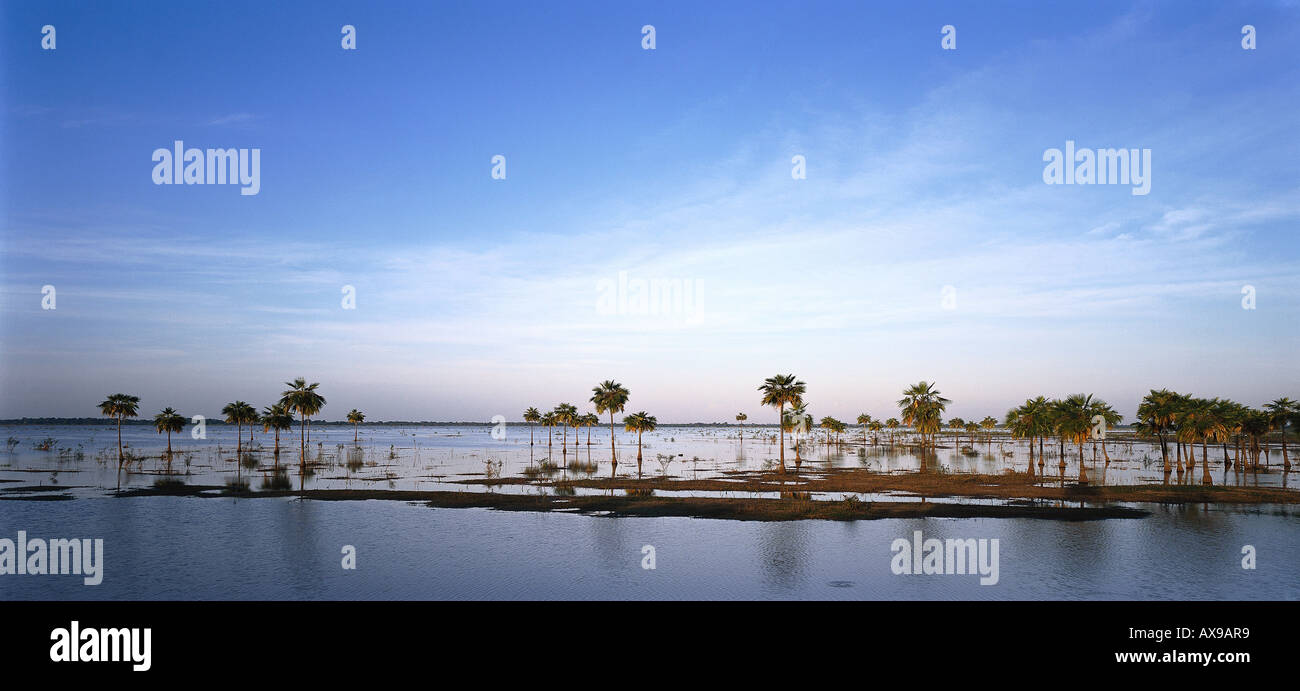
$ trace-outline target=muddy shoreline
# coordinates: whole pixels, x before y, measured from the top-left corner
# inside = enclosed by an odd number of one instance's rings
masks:
[[[455,480],[451,484],[485,487],[488,491],[355,489],[261,490],[215,485],[167,484],[109,492],[110,497],[184,496],[206,498],[302,498],[326,501],[382,500],[415,502],[436,508],[486,508],[509,511],[570,512],[601,516],[688,517],[754,521],[816,520],[871,520],[885,518],[946,517],[1030,518],[1073,521],[1150,516],[1146,510],[1120,504],[1300,504],[1300,491],[1273,487],[1204,486],[1195,484],[1093,485],[1010,472],[997,475],[940,473],[882,473],[861,469],[832,469],[783,474],[770,470],[729,472],[723,478],[687,479],[670,477],[570,478],[531,479],[478,477]],[[69,500],[73,496],[55,494],[55,486],[0,489],[0,500]],[[932,502],[936,499],[994,500],[998,503]],[[506,486],[536,489],[527,493],[490,491]],[[814,499],[813,494],[830,495],[847,494],[844,499]],[[875,501],[857,495],[889,495],[889,501]],[[716,496],[676,496],[680,492],[710,493]],[[578,488],[602,494],[577,494]]]

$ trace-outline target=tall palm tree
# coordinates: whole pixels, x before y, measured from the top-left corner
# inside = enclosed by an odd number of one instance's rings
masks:
[[[533,430],[533,424],[539,422],[541,418],[541,413],[534,407],[529,407],[523,412],[523,420],[529,424],[530,438],[530,446],[534,445]]]
[[[354,424],[354,447],[358,442],[359,428],[359,424],[365,420],[365,414],[353,408],[347,415],[346,418],[348,422]]]
[[[562,427],[563,434],[562,441],[562,454],[567,454],[567,428],[574,425],[574,420],[578,413],[576,407],[567,403],[562,403],[557,405],[554,411],[555,419],[558,425]]]
[[[587,413],[580,416],[582,426],[587,428],[587,441],[586,443],[589,448],[592,444],[591,437],[591,428],[601,423],[598,415],[591,413]]]
[[[950,400],[943,397],[939,391],[934,388],[934,383],[922,381],[904,390],[902,399],[897,402],[903,417],[903,424],[912,425],[921,436],[923,447],[928,436],[933,447],[933,437],[941,428],[940,417]]]
[[[640,471],[642,456],[642,433],[652,431],[656,428],[657,422],[655,416],[650,416],[644,411],[640,411],[635,413],[625,416],[624,421],[625,431],[637,433],[638,447],[637,461],[638,463],[638,472]]]
[[[802,460],[800,450],[800,435],[810,432],[813,425],[812,416],[808,413],[806,404],[801,399],[794,402],[790,410],[786,412],[783,428],[788,428],[792,433],[794,440],[793,444],[796,455],[795,462],[797,472],[801,467]]]
[[[885,425],[890,431],[890,445],[893,447],[895,430],[900,426],[900,421],[896,418],[890,418],[886,420]]]
[[[991,433],[996,427],[998,423],[997,419],[991,416],[987,416],[979,422],[980,427],[984,430],[986,438],[986,447],[991,447]]]
[[[1104,429],[1112,429],[1122,421],[1122,416],[1108,403],[1100,399],[1092,399],[1090,403],[1090,419],[1095,421],[1099,416],[1104,424]],[[1110,461],[1104,435],[1100,439],[1106,466],[1108,468]],[[1094,437],[1093,442],[1095,458],[1096,439]]]
[[[857,424],[862,425],[863,431],[863,444],[866,445],[867,441],[867,432],[869,427],[873,420],[870,414],[862,413],[855,419]]]
[[[304,378],[299,377],[291,382],[284,383],[291,388],[283,392],[280,402],[288,412],[298,414],[300,418],[300,463],[305,466],[305,433],[308,417],[319,412],[327,402],[317,391],[318,383],[307,384]]]
[[[1174,423],[1178,394],[1167,389],[1156,390],[1152,389],[1141,401],[1137,410],[1137,422],[1140,429],[1157,437],[1161,447],[1164,471],[1167,476],[1172,472],[1169,455],[1167,436]]]
[[[119,454],[119,469],[124,461],[121,438],[121,428],[122,420],[127,417],[136,417],[138,413],[139,397],[121,393],[110,394],[98,407],[103,415],[115,418],[117,422],[117,434]]]
[[[606,380],[593,388],[593,395],[590,400],[595,405],[597,413],[608,413],[610,417],[610,438],[612,463],[616,468],[617,460],[615,445],[615,434],[613,417],[615,413],[622,413],[630,396],[630,392],[620,384],[612,380]]]
[[[1092,428],[1092,411],[1093,399],[1091,394],[1073,394],[1064,399],[1055,403],[1055,430],[1063,442],[1068,441],[1077,443],[1079,452],[1079,483],[1089,482],[1084,463],[1083,447]],[[1066,466],[1063,456],[1059,466],[1063,476]]]
[[[247,402],[237,400],[224,406],[221,412],[225,417],[226,424],[236,424],[237,428],[237,440],[236,461],[238,462],[242,454],[242,427],[248,418],[248,411],[251,407]]]
[[[173,432],[181,432],[187,419],[180,415],[172,407],[167,407],[153,417],[156,430],[160,434],[166,432],[167,436],[167,453],[169,464],[172,456],[172,449],[170,439]]]
[[[260,420],[265,432],[273,430],[275,438],[273,455],[275,463],[278,465],[280,434],[281,430],[291,430],[293,418],[283,404],[277,403],[264,407]]]
[[[806,391],[806,384],[796,379],[795,374],[777,375],[767,378],[758,389],[762,393],[761,404],[778,408],[780,436],[780,471],[783,475],[786,471],[784,461],[784,444],[785,420],[784,409],[786,405],[801,405],[803,395]],[[796,443],[796,457],[798,462],[798,451]]]
[[[739,432],[739,438],[743,439],[743,422],[747,420],[747,415],[742,412],[736,414],[735,418],[738,423],[740,429]]]
[[[1280,431],[1282,445],[1284,469],[1289,469],[1291,465],[1288,454],[1286,434],[1286,426],[1300,408],[1300,404],[1286,397],[1282,397],[1268,403],[1263,407],[1269,416],[1271,426]]]
[[[541,416],[540,421],[542,426],[548,429],[548,458],[552,445],[552,429],[556,426],[558,421],[554,412],[547,412]]]
[[[1034,461],[1034,441],[1031,431],[1032,420],[1027,414],[1027,404],[1008,410],[1004,418],[1005,425],[1013,439],[1029,438],[1029,455],[1028,472],[1032,476]]]
[[[960,432],[965,428],[966,422],[963,418],[955,417],[947,421],[947,426],[954,430],[954,448],[960,449]]]

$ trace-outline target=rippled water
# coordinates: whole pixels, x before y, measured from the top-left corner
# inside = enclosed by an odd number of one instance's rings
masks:
[[[1274,507],[1258,512],[1158,508],[1150,518],[1072,523],[1045,520],[931,519],[843,522],[809,521],[764,523],[675,518],[621,518],[440,508],[390,501],[334,502],[304,500],[150,497],[49,502],[4,502],[0,537],[24,528],[32,537],[105,537],[105,577],[101,586],[83,586],[77,576],[0,576],[0,597],[7,599],[81,598],[182,599],[643,599],[823,598],[827,599],[1298,599],[1299,516]],[[996,538],[1000,540],[999,584],[981,587],[975,575],[894,575],[890,570],[892,540],[910,539],[915,529],[928,538]],[[1258,569],[1242,570],[1240,548],[1248,543],[1257,549]],[[341,546],[356,546],[357,570],[341,569]],[[656,569],[642,569],[642,546],[655,547]]]
[[[619,518],[470,509],[434,509],[408,502],[158,497],[112,498],[109,487],[148,485],[167,473],[158,436],[144,427],[126,427],[123,436],[133,453],[151,456],[124,474],[117,471],[112,427],[0,427],[0,436],[21,437],[18,445],[0,460],[0,490],[54,484],[76,499],[64,501],[0,501],[0,537],[104,538],[105,576],[101,586],[84,586],[78,576],[0,576],[0,599],[438,599],[625,598],[682,599],[785,598],[855,599],[1298,599],[1300,509],[1293,507],[1143,506],[1154,513],[1148,518],[1069,523],[1026,519],[897,519],[849,522],[805,521],[764,523],[675,518]],[[540,449],[512,427],[506,441],[492,439],[488,425],[457,427],[363,428],[360,463],[348,468],[351,428],[317,427],[312,450],[325,463],[305,486],[422,489],[467,489],[455,480],[484,476],[486,459],[502,461],[501,475],[514,475],[545,458],[545,431]],[[707,476],[732,468],[758,468],[776,456],[775,444],[748,438],[741,444],[732,429],[666,428],[646,437],[644,472]],[[890,573],[891,543],[918,530],[927,538],[999,539],[999,584],[981,587],[977,575],[907,576]],[[171,471],[190,483],[215,484],[251,475],[255,491],[274,465],[266,435],[250,469],[235,467],[233,430],[213,428],[207,440],[173,439],[178,452]],[[1113,443],[1109,471],[1102,462],[1089,471],[1110,483],[1160,481],[1159,453],[1144,444]],[[909,470],[923,462],[904,450],[806,447],[806,464]],[[995,440],[970,456],[948,447],[926,462],[953,472],[995,472],[1027,461],[1024,449]],[[1215,482],[1283,486],[1291,479],[1275,467],[1266,472],[1224,472],[1210,453]],[[578,459],[594,462],[600,475],[610,472],[607,429],[594,431],[589,449],[584,429]],[[635,438],[621,433],[619,474],[635,473]],[[340,567],[344,544],[357,548],[357,570]],[[1256,548],[1257,569],[1241,568],[1243,545]],[[654,546],[656,569],[642,569],[644,545]],[[30,448],[46,436],[59,440],[48,452]],[[295,447],[283,454],[297,485]],[[550,459],[560,464],[558,437]],[[1077,472],[1075,455],[1066,474]]]

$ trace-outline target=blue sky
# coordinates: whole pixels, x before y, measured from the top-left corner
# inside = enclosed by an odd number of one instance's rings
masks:
[[[383,3],[14,3],[0,6],[0,416],[89,415],[106,392],[136,392],[148,413],[169,404],[187,413],[215,414],[230,399],[269,403],[295,375],[322,382],[330,420],[357,406],[375,419],[516,419],[523,407],[585,402],[595,382],[614,377],[632,390],[631,406],[672,422],[765,418],[754,388],[771,373],[794,372],[806,381],[814,415],[890,415],[904,385],[935,379],[959,416],[999,415],[1028,396],[1094,392],[1129,417],[1144,390],[1162,386],[1254,404],[1297,392],[1300,183],[1300,5],[1294,2],[1008,3]],[[196,148],[261,148],[261,193],[242,197],[235,186],[153,185],[151,153],[179,139]],[[1151,194],[1135,197],[1126,186],[1044,185],[1042,153],[1072,140],[1081,148],[1150,148],[1153,162]],[[699,304],[671,315],[602,313],[599,287],[620,274],[693,285]],[[342,25],[357,27],[357,51],[340,49]],[[57,27],[57,50],[40,50],[42,25]],[[1241,50],[1241,25],[1256,26],[1258,49]],[[956,26],[957,50],[941,50],[941,26]],[[41,286],[56,286],[57,309],[41,310]],[[491,179],[492,156],[506,155],[507,179]],[[641,49],[643,24],[656,27],[656,50]],[[356,287],[356,310],[341,309],[343,285]],[[807,158],[807,179],[791,179],[794,155]],[[1256,310],[1241,309],[1244,285],[1256,288]],[[956,290],[952,310],[941,303],[944,285]]]

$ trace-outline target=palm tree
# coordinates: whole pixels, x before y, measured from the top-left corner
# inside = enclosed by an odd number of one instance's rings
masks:
[[[562,447],[562,454],[567,455],[567,430],[569,426],[574,426],[574,420],[577,415],[577,410],[575,406],[567,403],[562,403],[557,405],[553,412],[555,416],[556,423],[563,428]]]
[[[534,445],[533,436],[533,423],[539,422],[541,418],[540,412],[534,407],[529,407],[523,412],[523,420],[529,424],[530,436],[530,446]]]
[[[868,424],[869,428],[872,433],[872,442],[874,446],[878,440],[878,434],[883,427],[883,423],[878,420],[874,419]]]
[[[758,390],[763,393],[760,404],[778,408],[780,437],[780,471],[783,475],[786,471],[784,460],[784,440],[785,424],[784,407],[788,404],[793,406],[802,404],[802,397],[806,390],[806,384],[796,379],[794,374],[778,374],[765,380]],[[796,457],[798,462],[798,450],[796,442]]]
[[[235,401],[224,406],[221,412],[225,417],[225,422],[229,424],[236,424],[237,428],[237,439],[236,462],[238,462],[242,454],[242,426],[248,419],[248,410],[252,408],[249,404],[243,401]]]
[[[801,467],[800,434],[809,432],[812,427],[812,416],[808,413],[806,404],[800,399],[793,403],[791,409],[787,412],[783,425],[783,430],[787,428],[791,431],[794,439],[793,445],[796,453],[796,473]]]
[[[117,422],[117,432],[119,452],[119,468],[121,467],[124,457],[121,439],[121,425],[124,417],[137,417],[139,397],[122,393],[110,394],[98,407],[103,415],[115,418]]]
[[[1091,401],[1090,410],[1090,420],[1096,421],[1099,416],[1104,424],[1104,429],[1112,429],[1122,421],[1122,416],[1103,400],[1095,399]],[[1101,445],[1106,466],[1108,468],[1110,461],[1106,447],[1105,436],[1101,435]],[[1093,442],[1095,459],[1095,452],[1096,438],[1094,437]]]
[[[547,412],[541,416],[540,421],[543,427],[547,428],[548,432],[548,458],[550,450],[552,447],[552,431],[558,422],[554,412]]]
[[[960,449],[960,443],[959,434],[965,427],[966,423],[964,419],[959,417],[955,417],[948,420],[947,425],[950,428],[954,430],[954,448]]]
[[[620,384],[612,380],[606,380],[593,388],[593,395],[590,401],[595,404],[597,413],[608,413],[610,417],[610,429],[611,457],[613,465],[617,466],[617,458],[615,448],[615,435],[613,417],[615,413],[622,413],[629,398],[630,394],[628,390]]]
[[[291,430],[293,418],[283,404],[277,403],[264,407],[260,421],[263,426],[264,432],[274,430],[275,439],[274,454],[275,463],[278,464],[280,433],[283,430]]]
[[[1084,464],[1083,446],[1092,428],[1092,410],[1093,400],[1091,394],[1074,394],[1061,401],[1056,401],[1054,407],[1056,414],[1054,418],[1055,429],[1063,443],[1068,440],[1077,443],[1079,451],[1079,480],[1080,484],[1089,482]],[[1061,457],[1059,468],[1063,476],[1066,467],[1064,457]]]
[[[282,393],[281,403],[289,413],[297,413],[300,417],[300,463],[305,466],[305,431],[308,417],[319,412],[327,402],[316,390],[320,383],[307,384],[304,378],[299,377],[291,382],[284,383],[291,388]]]
[[[735,418],[740,428],[739,434],[739,438],[743,440],[743,422],[747,420],[747,415],[742,412],[736,414]]]
[[[171,407],[167,407],[154,416],[154,421],[155,427],[158,433],[167,432],[167,453],[169,464],[172,456],[172,449],[170,441],[171,434],[174,432],[180,433],[183,429],[186,419],[180,415]]]
[[[638,472],[640,472],[642,457],[642,433],[652,431],[656,428],[657,422],[655,416],[650,416],[644,411],[640,411],[624,417],[625,431],[632,432],[636,432],[638,436],[638,452],[637,456],[638,468]]]
[[[598,415],[592,413],[588,413],[580,416],[582,426],[586,427],[588,432],[587,439],[587,446],[591,446],[591,428],[599,424],[600,422]]]
[[[1260,452],[1259,440],[1267,435],[1270,427],[1269,415],[1262,411],[1246,408],[1243,414],[1242,425],[1243,432],[1248,436],[1250,445],[1248,451],[1252,466],[1257,469]]]
[[[1178,394],[1167,389],[1156,390],[1152,389],[1141,401],[1137,410],[1137,421],[1139,428],[1149,434],[1157,436],[1161,445],[1164,473],[1168,476],[1172,471],[1168,451],[1167,434],[1174,423]]]
[[[1286,397],[1282,397],[1268,403],[1263,407],[1269,416],[1271,426],[1280,431],[1283,454],[1284,469],[1289,469],[1291,465],[1288,455],[1286,435],[1286,425],[1300,409],[1300,404]]]
[[[897,403],[902,414],[904,424],[913,426],[921,436],[923,447],[928,436],[933,447],[933,435],[939,431],[941,426],[940,416],[950,401],[942,396],[934,387],[934,383],[922,381],[905,389],[903,396]]]
[[[890,418],[886,420],[885,425],[890,431],[890,445],[893,446],[894,442],[894,435],[895,431],[900,425],[900,421],[895,418]]]
[[[866,445],[867,441],[867,434],[868,428],[873,421],[872,417],[866,413],[862,413],[856,418],[856,423],[863,426],[863,444]]]
[[[998,423],[997,419],[991,416],[987,416],[979,422],[980,427],[985,431],[986,441],[986,447],[991,447],[991,433],[996,427]]]
[[[1025,404],[1008,410],[1004,418],[1005,424],[1012,439],[1029,438],[1029,455],[1028,472],[1032,476],[1034,461],[1034,439],[1032,435],[1032,419],[1028,413],[1029,400]]]
[[[365,414],[353,408],[347,415],[346,420],[354,425],[354,446],[358,443],[359,424],[365,420]]]

